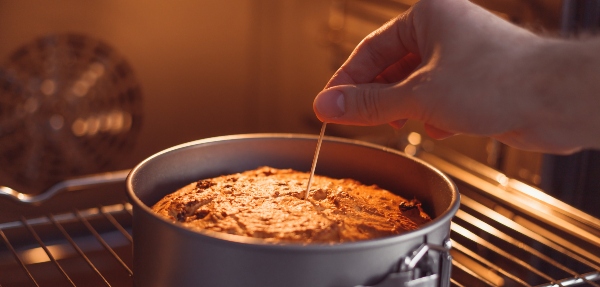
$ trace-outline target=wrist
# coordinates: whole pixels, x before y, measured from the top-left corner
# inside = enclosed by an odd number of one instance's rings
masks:
[[[529,87],[530,98],[529,107],[530,113],[525,113],[526,117],[525,122],[531,124],[531,128],[538,131],[537,137],[542,137],[560,146],[576,146],[582,148],[600,148],[600,118],[597,113],[600,109],[600,82],[598,78],[600,74],[600,55],[596,52],[600,50],[600,42],[598,38],[570,40],[539,37],[530,48],[529,58],[522,60],[529,66],[528,71],[529,75],[524,75]]]

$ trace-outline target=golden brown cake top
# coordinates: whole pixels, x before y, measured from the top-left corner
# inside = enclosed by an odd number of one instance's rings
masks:
[[[336,179],[315,175],[312,187],[307,200],[302,199],[307,185],[308,173],[287,169],[281,170],[268,167],[262,167],[254,170],[198,181],[168,195],[153,206],[153,211],[193,229],[202,229],[264,239],[268,242],[325,243],[336,243],[384,237],[415,229],[419,226],[431,220],[421,209],[421,204],[415,200],[407,200],[375,185],[367,186],[351,179]]]

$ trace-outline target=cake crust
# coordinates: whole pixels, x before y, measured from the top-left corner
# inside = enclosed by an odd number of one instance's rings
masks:
[[[308,179],[308,173],[287,169],[277,169],[269,167],[261,167],[254,170],[202,180],[192,183],[164,197],[152,207],[153,211],[169,219],[180,223],[189,228],[220,232],[263,239],[267,242],[276,243],[292,242],[305,244],[316,243],[339,243],[378,238],[394,235],[415,229],[431,220],[421,207],[421,203],[414,199],[408,200],[374,185],[367,186],[351,179],[336,179],[315,175],[307,201],[303,199]]]

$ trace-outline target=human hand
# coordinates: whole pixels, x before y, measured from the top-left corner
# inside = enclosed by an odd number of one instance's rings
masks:
[[[408,11],[369,35],[360,43],[348,59],[333,76],[314,102],[314,110],[320,120],[333,123],[357,125],[375,125],[387,123],[400,129],[408,118],[424,122],[427,133],[434,138],[440,139],[459,133],[488,136],[517,148],[554,153],[571,153],[586,147],[600,147],[600,139],[585,133],[598,134],[600,102],[595,96],[600,90],[599,84],[581,85],[581,73],[591,69],[597,73],[599,68],[597,55],[586,54],[587,49],[559,40],[540,37],[514,25],[467,1],[461,0],[422,0]],[[568,61],[574,52],[584,55],[576,65]],[[598,67],[583,67],[579,64],[586,61],[586,57]],[[589,116],[586,123],[583,116]]]

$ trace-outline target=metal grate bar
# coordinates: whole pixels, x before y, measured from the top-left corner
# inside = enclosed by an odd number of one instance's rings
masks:
[[[449,167],[449,169],[444,169],[445,172],[458,179],[464,182],[468,182],[473,187],[485,192],[499,202],[506,204],[506,206],[512,206],[516,208],[521,212],[528,215],[556,228],[578,236],[581,239],[596,245],[600,242],[600,238],[572,223],[552,212],[543,206],[538,204],[532,204],[531,198],[527,198],[508,192],[499,182],[493,183],[460,169]],[[442,164],[439,160],[436,164]],[[593,255],[588,253],[591,257]],[[450,164],[446,162],[445,164]]]
[[[467,229],[453,222],[452,222],[451,226],[451,230],[459,234],[460,234],[466,238],[471,240],[484,247],[500,255],[516,264],[541,277],[551,282],[556,282],[555,279],[540,271],[534,267],[513,255],[499,248],[492,244],[488,241],[475,234]]]
[[[460,269],[464,272],[479,280],[487,285],[491,287],[495,287],[498,286],[494,284],[479,274],[473,271],[469,268],[460,263],[455,260],[453,260],[452,263],[453,266]]]
[[[489,208],[463,195],[460,203],[492,219],[497,222],[530,238],[570,257],[575,260],[596,270],[600,269],[600,267],[592,262],[576,254],[552,241],[547,239],[538,233],[534,232],[512,220],[511,220]],[[467,213],[460,209],[457,213],[457,217],[460,218],[486,232],[515,246],[517,246],[560,269],[574,276],[578,276],[577,272],[552,259],[533,248],[515,239],[493,227],[474,216]],[[573,249],[578,251],[584,255],[600,262],[600,258],[587,251],[580,248],[571,243],[565,242]],[[565,241],[564,239],[559,241]]]
[[[98,241],[119,263],[123,268],[125,268],[130,275],[134,275],[132,271],[115,252],[106,242],[101,236],[88,221],[88,220],[84,218],[78,210],[74,210],[76,215],[93,235]]]
[[[561,280],[559,282],[555,284],[555,283],[544,284],[536,286],[537,287],[556,287],[561,286],[558,284],[562,284],[562,286],[573,286],[578,285],[585,282],[588,283],[593,280],[597,280],[600,279],[600,274],[597,272],[589,272],[591,273],[584,274],[576,278],[573,278]],[[595,286],[599,286],[597,284],[591,283]]]
[[[37,233],[24,217],[21,217],[21,221],[23,224],[38,243],[40,246],[44,251],[49,258],[60,271],[64,276],[71,284],[71,285],[75,287],[76,286],[75,284],[70,277],[69,277],[61,266],[51,253],[47,247],[43,242]]]
[[[455,241],[452,241],[452,248],[457,250],[484,264],[501,273],[505,276],[520,284],[524,286],[530,286],[529,284],[513,275],[479,255],[472,251]]]
[[[0,228],[0,235],[8,248],[9,249],[16,260],[27,275],[34,284],[39,287],[39,285],[36,281],[31,273],[25,265],[24,263],[18,255],[16,251],[2,230]]]
[[[489,245],[484,247],[507,260],[505,264],[513,264],[513,267],[498,265],[507,270],[525,268],[524,270],[549,282],[542,286],[571,286],[583,284],[587,286],[600,286],[591,280],[598,280],[600,275],[600,257],[596,251],[587,247],[588,242],[593,247],[600,246],[600,240],[595,221],[581,215],[571,216],[568,210],[560,211],[549,204],[549,198],[537,199],[537,190],[524,190],[523,186],[516,186],[512,181],[496,171],[493,176],[481,174],[427,153],[422,153],[421,157],[452,177],[460,184],[465,184],[468,188],[461,195],[461,208],[455,217],[458,222],[464,221],[467,228],[453,224],[453,231],[459,233],[455,228],[469,232],[461,235],[478,245],[480,240],[470,236],[479,232],[486,232],[485,236],[491,235]],[[508,245],[510,249],[527,251],[533,261],[526,266],[518,264],[519,252],[501,253],[505,250],[494,245],[497,240],[501,240],[500,246]],[[571,277],[558,280],[552,280],[557,274],[547,271],[545,275],[540,274],[544,267],[536,268],[529,264],[540,264],[544,265]],[[567,261],[551,259],[550,253],[556,256],[564,256]],[[584,277],[582,270],[576,268],[590,268]],[[514,282],[520,282],[509,277],[505,277]],[[544,249],[551,250],[546,255]],[[512,255],[512,259],[504,254]],[[529,280],[527,276],[521,280]],[[479,264],[474,261],[467,263]]]
[[[516,214],[527,215],[540,221],[550,226],[576,235],[579,239],[584,240],[593,245],[600,247],[600,239],[599,235],[600,219],[595,218],[546,194],[541,190],[511,178],[476,161],[458,153],[436,147],[436,155],[424,152],[420,154],[421,158],[433,164],[448,174],[493,198],[492,200],[503,205],[517,210]],[[559,236],[555,235],[547,237],[551,239],[563,239]]]
[[[506,188],[499,182],[494,183],[475,174],[468,172],[449,162],[430,154],[422,153],[421,158],[433,164],[447,174],[460,181],[467,183],[474,188],[483,191],[488,195],[493,197],[495,201],[515,208],[521,212],[539,220],[550,226],[563,230],[568,230],[583,240],[596,246],[600,246],[600,237],[596,236],[588,231],[558,215],[545,207],[547,205],[532,204],[531,197],[520,196]],[[560,236],[555,236],[556,240],[560,240]]]
[[[450,282],[451,282],[452,285],[459,287],[465,287],[465,286],[457,282],[455,279],[451,278]]]
[[[49,217],[52,222],[60,231],[63,235],[69,242],[71,245],[76,251],[86,262],[95,273],[102,279],[106,286],[111,286],[104,276],[99,271],[85,254],[79,247],[72,238],[66,231],[62,225],[56,220],[52,214],[50,214]]]
[[[128,208],[124,208],[126,212],[130,214],[132,217],[133,215],[133,211],[132,213],[131,205],[128,203],[123,203],[124,207],[130,207]]]
[[[584,256],[597,262],[600,262],[600,256],[585,249],[562,237],[555,234],[551,231],[536,224],[520,216],[515,216],[512,221],[516,224],[521,226],[530,234],[539,238],[548,238],[551,245],[550,247],[557,251],[569,256],[579,262],[599,271],[600,269],[600,265],[593,263],[578,255]],[[555,249],[555,247],[561,249],[559,250]],[[578,253],[576,255],[572,252]]]
[[[555,212],[559,213],[568,218],[597,230],[600,229],[600,219],[594,217],[555,198],[536,188],[514,179],[508,179],[507,186],[509,189],[529,197],[540,202],[544,203],[547,208],[551,209]]]
[[[530,253],[564,271],[574,276],[578,276],[576,272],[543,254],[530,246],[527,245],[522,242],[515,239],[502,232],[486,223],[471,215],[461,210],[457,211],[457,217],[466,221],[484,231],[496,237],[505,241]]]
[[[108,220],[127,238],[130,243],[134,243],[132,237],[118,221],[111,214],[104,211],[102,206],[99,206],[98,209],[101,214]],[[123,204],[123,209],[128,211],[131,215],[131,211],[126,206],[126,204]]]
[[[553,264],[557,267],[560,267],[564,271],[569,273],[574,277],[556,281],[540,271],[495,246],[488,241],[474,234],[470,231],[459,225],[453,222],[452,225],[452,230],[458,233],[484,247],[503,256],[551,282],[550,285],[542,285],[545,286],[569,286],[578,285],[582,283],[586,283],[590,286],[600,286],[592,281],[600,278],[599,272],[591,272],[584,275],[579,275],[574,271],[560,264],[519,241],[513,240],[510,243],[528,252],[549,263]],[[500,268],[469,250],[464,248],[460,244],[453,242],[456,250],[460,251],[484,264],[493,270],[500,272],[515,281],[520,283],[524,283],[524,286],[530,286],[506,272]],[[479,220],[459,209],[458,217],[469,222]],[[490,226],[486,227],[475,224],[481,230],[489,232],[488,228],[493,228]],[[489,233],[495,236],[498,237],[496,233]]]

